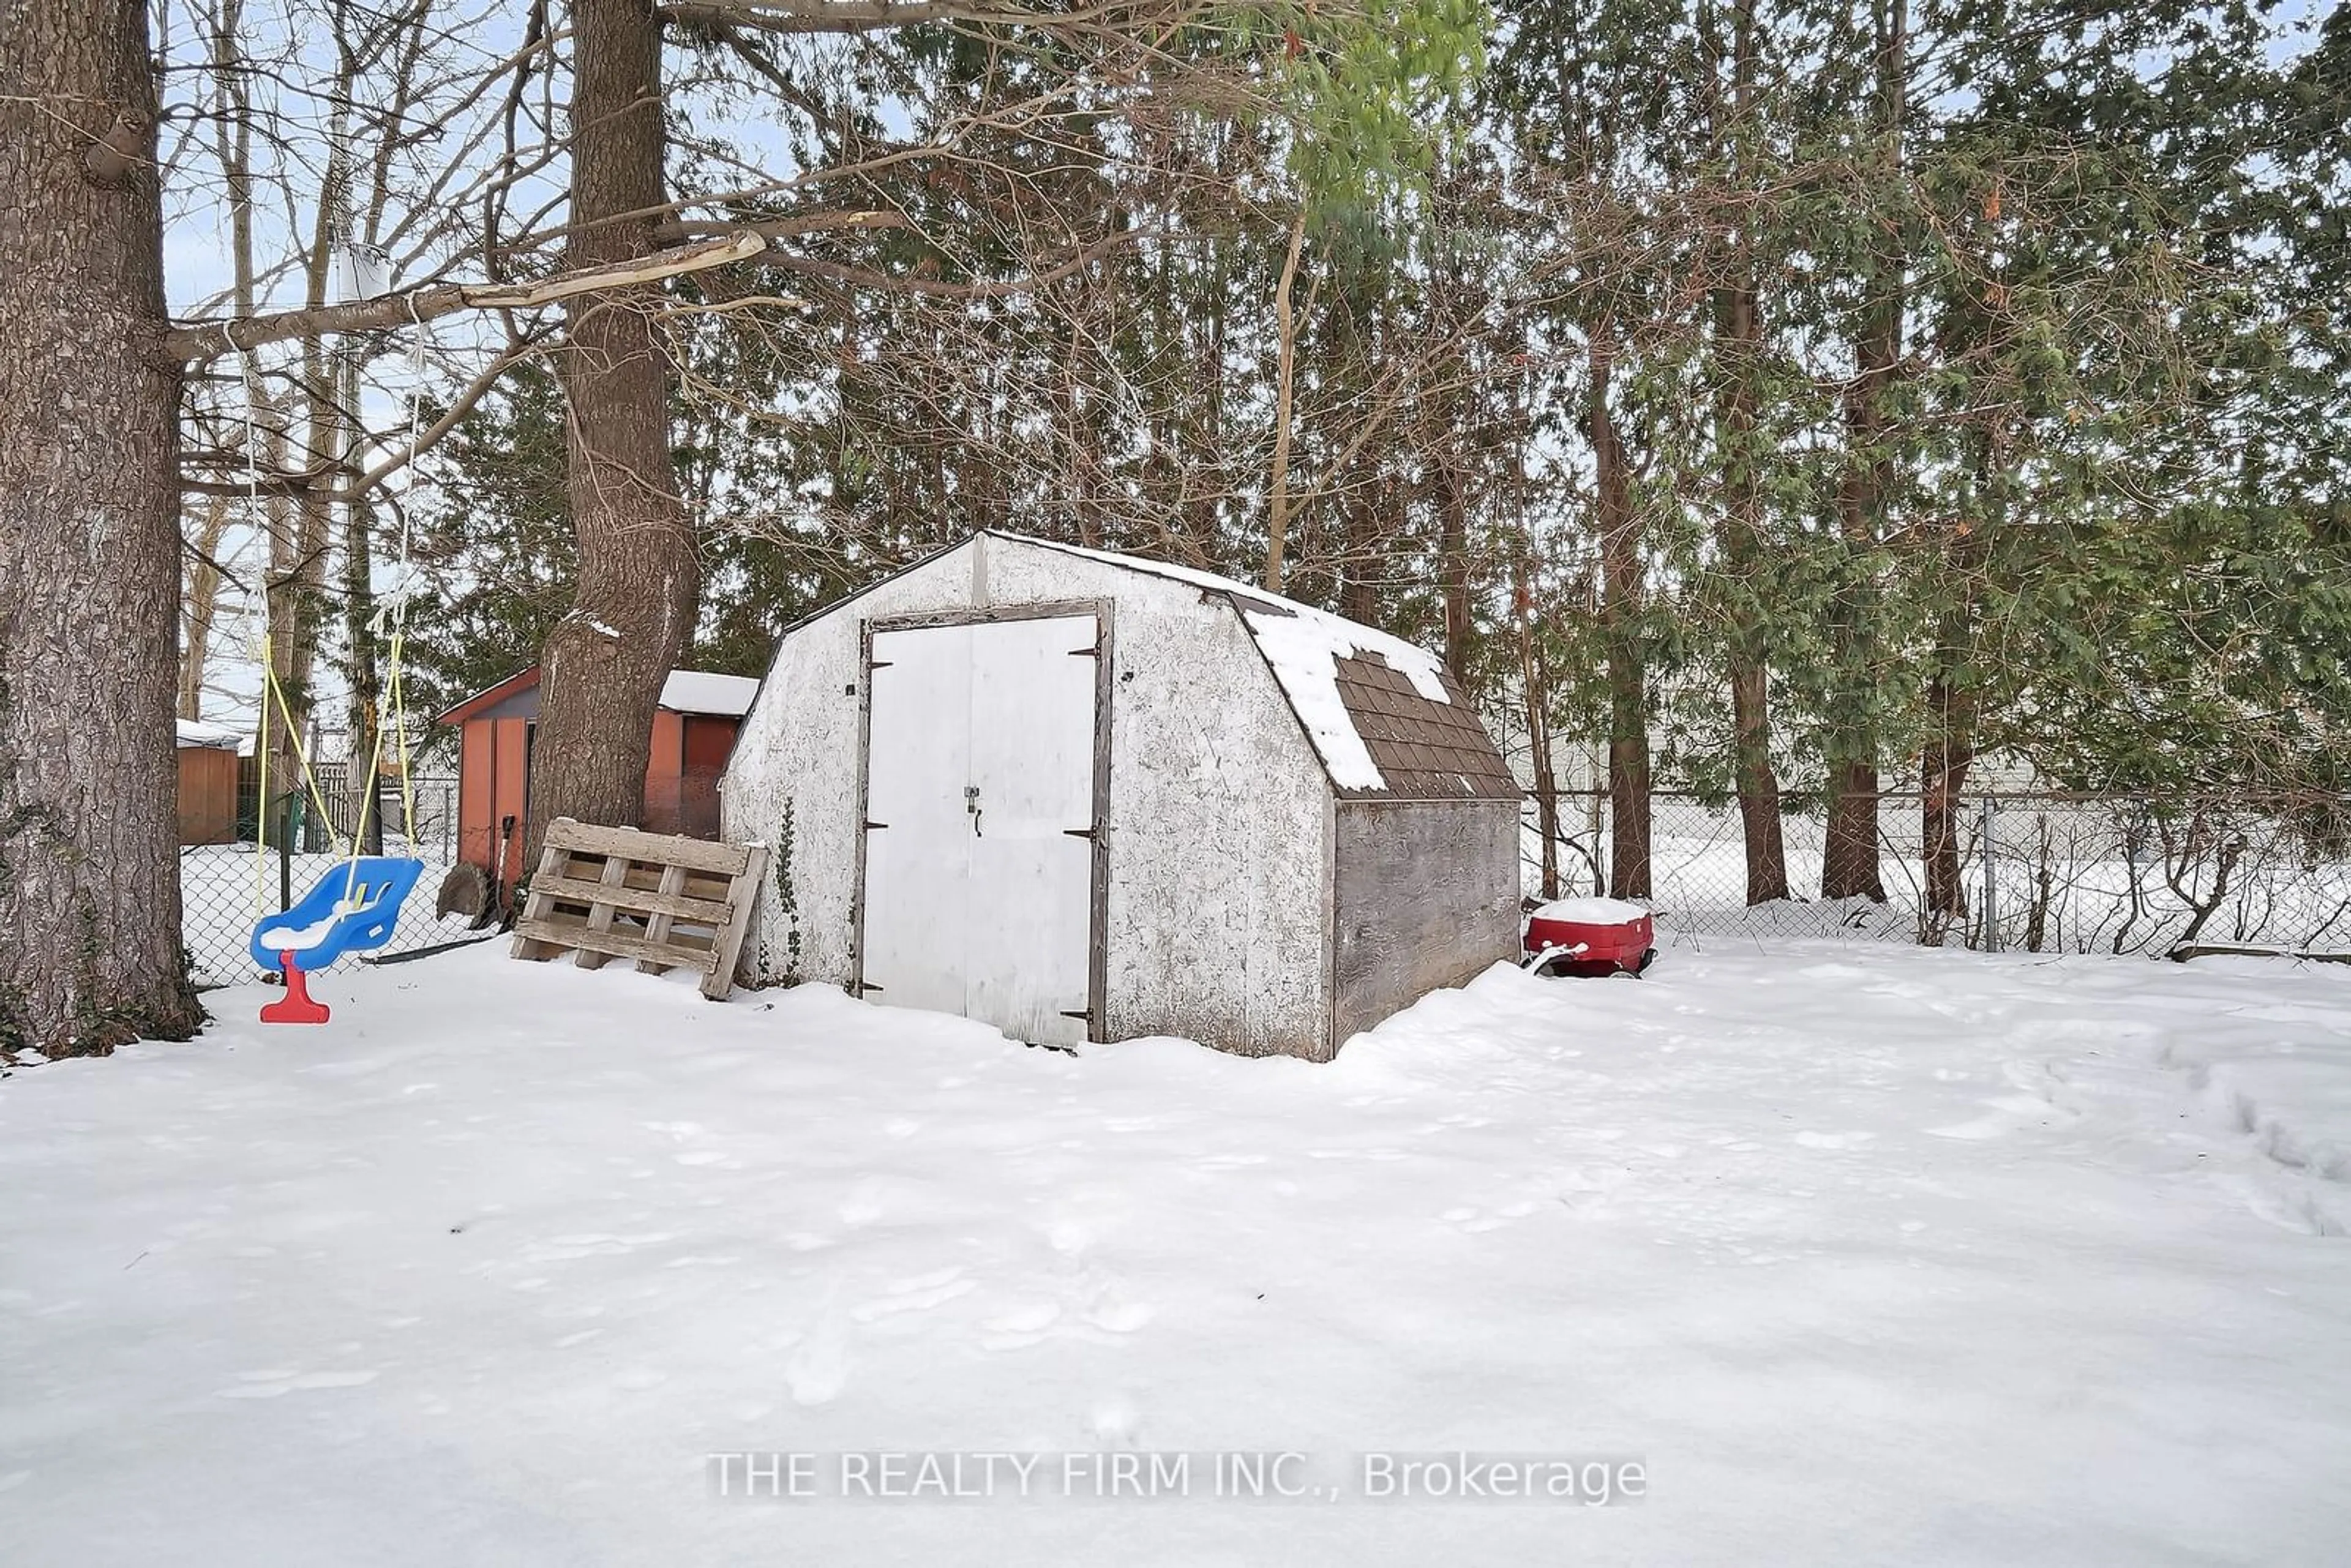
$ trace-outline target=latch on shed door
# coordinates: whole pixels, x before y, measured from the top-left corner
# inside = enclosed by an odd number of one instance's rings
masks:
[[[967,785],[964,791],[967,813],[971,817],[975,837],[982,836],[982,812],[979,786]]]

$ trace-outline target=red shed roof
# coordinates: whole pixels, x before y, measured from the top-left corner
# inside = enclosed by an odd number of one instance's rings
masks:
[[[688,715],[740,717],[747,711],[759,683],[751,678],[705,672],[675,670],[666,677],[658,705],[661,709]],[[533,664],[468,697],[434,716],[437,724],[458,725],[514,695],[538,685],[541,670]]]

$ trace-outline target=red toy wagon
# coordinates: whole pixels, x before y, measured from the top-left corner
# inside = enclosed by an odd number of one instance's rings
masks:
[[[1619,973],[1642,974],[1655,959],[1654,920],[1650,911],[1631,903],[1602,897],[1582,897],[1560,900],[1541,905],[1530,915],[1523,940],[1526,956],[1523,967],[1538,974],[1598,977]]]

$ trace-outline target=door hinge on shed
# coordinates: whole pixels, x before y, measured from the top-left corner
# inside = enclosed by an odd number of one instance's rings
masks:
[[[1101,649],[1098,645],[1068,651],[1069,656],[1100,657]]]
[[[1097,838],[1098,831],[1093,827],[1080,829],[1063,830],[1063,835],[1081,838],[1092,841]]]

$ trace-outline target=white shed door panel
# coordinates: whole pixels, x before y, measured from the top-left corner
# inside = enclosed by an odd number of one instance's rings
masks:
[[[873,637],[868,800],[868,838],[863,977],[884,1002],[960,1012],[1029,1041],[1074,1044],[1086,1039],[1092,927],[1092,841],[1077,834],[1092,827],[1096,716],[1095,620],[1084,615],[879,632]]]
[[[874,634],[870,707],[862,978],[891,1004],[961,1013],[965,1008],[965,899],[970,828],[961,792],[970,767],[970,627],[953,626]]]

